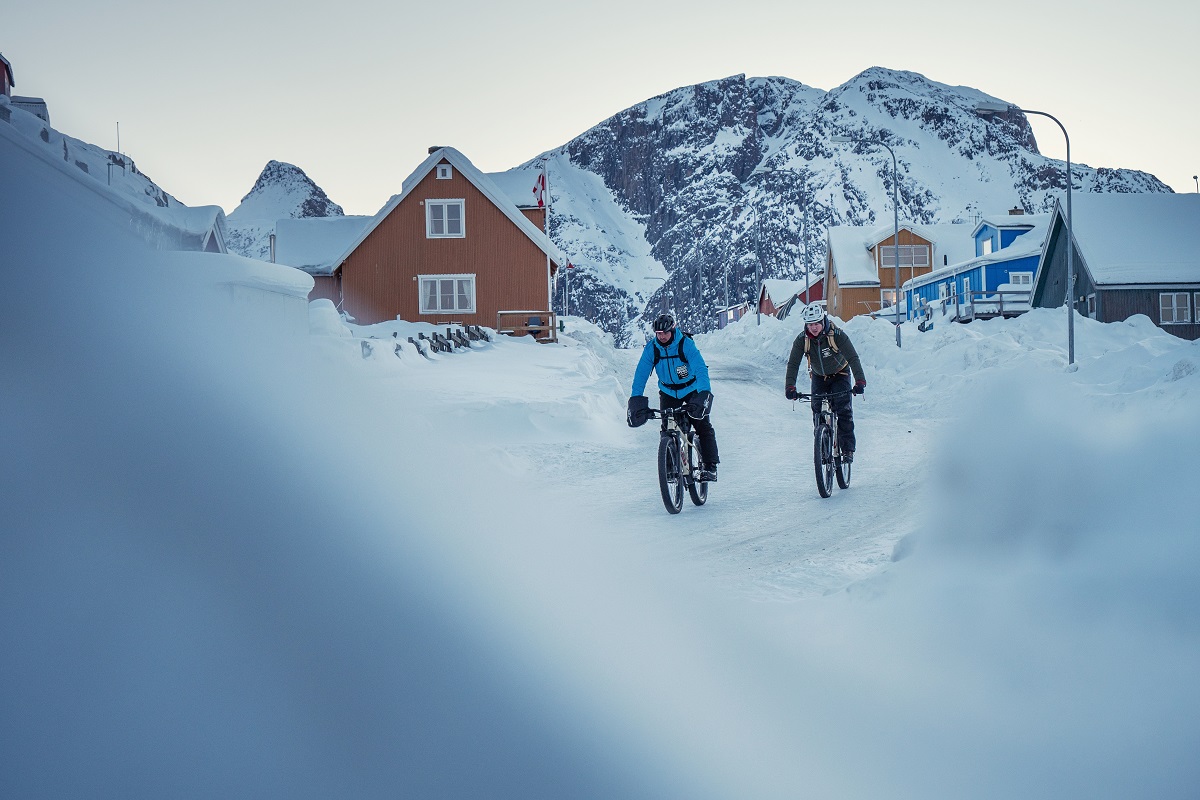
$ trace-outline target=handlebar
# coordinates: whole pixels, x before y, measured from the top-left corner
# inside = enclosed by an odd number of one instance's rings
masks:
[[[835,397],[847,394],[853,394],[853,390],[844,390],[836,392],[816,394],[797,392],[797,399],[802,400],[808,400],[815,399],[819,400],[824,399],[831,399]]]
[[[685,405],[680,407],[667,409],[651,408],[647,409],[650,419],[660,419],[666,416],[688,416]]]

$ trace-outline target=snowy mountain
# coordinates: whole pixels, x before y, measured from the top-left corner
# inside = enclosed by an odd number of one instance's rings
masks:
[[[1027,119],[1018,113],[985,120],[972,112],[976,101],[996,99],[973,88],[945,86],[915,73],[872,67],[835,89],[823,91],[789,79],[732,77],[677,89],[626,109],[560,147],[517,168],[528,170],[547,159],[551,176],[552,238],[579,265],[571,276],[570,305],[621,339],[636,338],[639,314],[653,315],[663,303],[678,309],[687,328],[711,330],[716,308],[754,297],[758,277],[796,278],[825,269],[825,228],[838,224],[867,224],[891,220],[893,165],[887,149],[877,146],[832,144],[831,134],[883,141],[896,152],[900,218],[920,223],[972,222],[980,215],[1019,206],[1030,212],[1047,212],[1064,186],[1064,163],[1041,156]],[[1144,172],[1073,165],[1075,192],[1170,192],[1166,185]],[[669,276],[663,283],[635,285],[650,274]],[[563,303],[561,285],[555,303]]]
[[[342,207],[331,201],[324,191],[308,177],[302,169],[288,163],[271,160],[263,169],[251,190],[244,196],[236,209],[228,215],[229,232],[228,247],[230,251],[249,257],[266,260],[270,258],[269,234],[273,232],[276,220],[294,218],[337,217],[344,215]]]

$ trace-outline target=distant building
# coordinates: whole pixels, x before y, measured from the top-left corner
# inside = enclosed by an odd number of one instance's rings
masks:
[[[763,279],[759,294],[759,308],[761,313],[771,315],[781,319],[786,318],[796,303],[803,304],[823,300],[824,277],[823,273],[809,276],[808,280]]]
[[[747,301],[742,301],[744,302],[720,309],[716,313],[716,326],[718,330],[736,322],[748,313],[752,305]]]
[[[315,284],[309,299],[328,299],[340,307],[341,299],[340,272],[336,272],[331,265],[360,237],[373,220],[371,216],[336,216],[281,219],[275,222],[273,261],[305,271],[313,277]]]
[[[48,109],[44,99],[37,97],[15,96],[11,93],[15,83],[11,63],[0,53],[0,85],[3,89],[3,95],[9,98],[10,105],[27,111],[40,118],[49,125],[50,121]],[[8,112],[5,109],[2,113],[6,116]]]
[[[395,319],[482,325],[506,331],[528,331],[553,337],[552,284],[555,272],[567,262],[540,227],[545,219],[541,209],[522,210],[492,178],[479,171],[462,153],[450,147],[437,147],[403,184],[402,192],[391,199],[341,255],[328,264],[328,273],[338,286],[340,307],[362,325]]]
[[[1200,226],[1200,194],[1130,193],[1090,194],[1075,195],[1072,206],[1072,258],[1076,281],[1070,295],[1073,309],[1102,322],[1118,322],[1140,313],[1165,330],[1184,339],[1200,339],[1200,255],[1195,242]],[[1035,274],[1032,303],[1036,307],[1062,307],[1067,301],[1067,244],[1065,208],[1058,202],[1052,212],[1047,242]]]

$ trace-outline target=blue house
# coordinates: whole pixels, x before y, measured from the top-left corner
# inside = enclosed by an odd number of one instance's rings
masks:
[[[960,320],[994,316],[1012,316],[1030,310],[1030,293],[1044,243],[1050,215],[1026,215],[1017,208],[1005,215],[984,216],[974,230],[975,257],[945,266],[906,282],[903,287],[909,319],[932,319],[940,315]]]

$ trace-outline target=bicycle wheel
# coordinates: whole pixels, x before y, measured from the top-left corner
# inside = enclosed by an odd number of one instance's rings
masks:
[[[832,431],[827,423],[822,422],[818,426],[814,439],[814,464],[817,487],[820,494],[824,499],[831,496],[834,477],[834,468],[832,452]]]
[[[693,434],[690,438],[691,444],[688,449],[691,478],[687,482],[687,486],[690,497],[694,505],[699,506],[706,502],[708,490],[708,482],[701,482],[697,479],[700,471],[698,453]]]
[[[676,514],[681,511],[683,504],[683,495],[684,487],[682,477],[682,468],[679,445],[679,441],[674,435],[665,435],[660,438],[658,461],[659,482],[663,503],[669,513]]]
[[[840,447],[836,459],[836,477],[838,485],[841,489],[847,489],[850,483],[852,463],[842,461]]]

